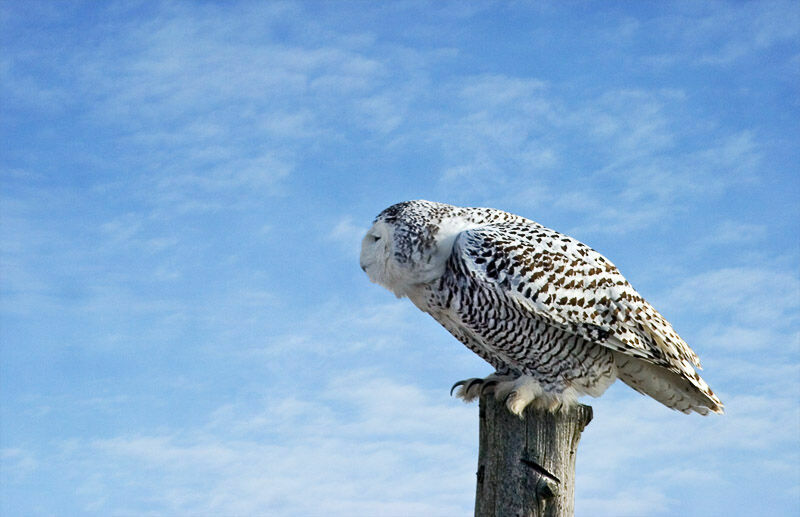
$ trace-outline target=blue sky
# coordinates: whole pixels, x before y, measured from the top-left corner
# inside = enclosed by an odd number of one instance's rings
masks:
[[[5,1],[0,6],[0,132],[0,247],[2,254],[0,349],[0,510],[4,516],[87,515],[457,516],[472,512],[477,450],[477,408],[447,396],[452,382],[491,370],[427,316],[368,281],[357,263],[361,235],[378,212],[394,202],[418,198],[512,211],[569,234],[603,252],[669,320],[704,360],[704,376],[726,404],[727,415],[704,418],[675,413],[619,384],[592,403],[596,417],[583,435],[577,466],[576,515],[625,516],[790,515],[800,510],[800,238],[799,125],[800,11],[794,2],[55,2]]]

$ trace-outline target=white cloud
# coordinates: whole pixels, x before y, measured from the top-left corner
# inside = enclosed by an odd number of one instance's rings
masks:
[[[356,224],[352,216],[343,216],[335,223],[330,231],[325,237],[326,241],[334,242],[344,250],[346,250],[348,256],[352,257],[356,257],[360,254],[361,246],[361,241],[368,230],[367,226]]]
[[[104,7],[111,21],[87,39],[64,41],[46,52],[35,46],[1,60],[4,88],[16,110],[56,117],[75,112],[68,122],[83,145],[66,168],[89,166],[72,187],[54,173],[13,169],[3,180],[26,182],[3,200],[4,316],[38,316],[52,326],[41,333],[59,343],[18,349],[40,354],[64,370],[64,377],[85,375],[109,391],[75,402],[75,395],[39,396],[20,417],[49,423],[99,422],[97,414],[119,415],[138,395],[101,366],[131,358],[159,395],[127,432],[93,426],[86,434],[56,424],[46,437],[71,434],[59,453],[17,445],[3,450],[3,475],[12,472],[30,484],[65,483],[96,514],[461,515],[469,512],[474,485],[476,406],[463,406],[446,397],[448,386],[459,377],[486,374],[489,368],[406,301],[348,282],[368,219],[314,217],[327,227],[297,221],[304,243],[285,242],[296,249],[317,245],[347,253],[348,265],[335,272],[348,279],[334,283],[329,265],[317,269],[273,265],[286,233],[282,196],[304,194],[305,180],[320,156],[338,163],[374,144],[372,159],[407,158],[412,166],[439,166],[439,192],[449,199],[500,207],[508,205],[558,219],[559,213],[576,214],[579,231],[620,235],[644,228],[672,228],[672,216],[744,185],[758,185],[768,142],[752,119],[702,120],[695,91],[679,77],[668,78],[678,89],[630,87],[638,81],[601,81],[576,93],[576,85],[529,76],[492,62],[490,68],[508,73],[459,76],[475,55],[425,42],[424,51],[408,48],[366,31],[343,34],[292,3],[251,4],[226,8],[163,3],[148,20],[127,16],[123,2]],[[691,275],[662,297],[668,313],[688,314],[711,383],[728,406],[724,418],[687,418],[621,387],[595,402],[596,420],[588,427],[579,456],[578,510],[592,515],[704,514],[701,500],[740,500],[741,481],[797,495],[797,275],[779,260],[747,263],[738,253],[730,267]],[[729,66],[797,37],[796,15],[783,16],[789,3],[759,7],[714,4],[709,15],[678,17],[664,38],[684,38],[680,56],[666,52],[652,59],[664,65]],[[762,223],[720,223],[708,240],[718,245],[759,243],[759,260],[772,253]],[[217,400],[168,424],[149,414],[179,391]],[[668,20],[625,19],[604,37],[634,39]],[[252,225],[260,247],[226,238],[238,222]],[[470,16],[486,6],[445,5],[436,16]],[[364,196],[390,196],[401,181],[364,189]],[[415,192],[430,187],[421,174],[408,174]],[[39,5],[50,22],[64,22],[60,11]],[[413,2],[384,9],[417,11],[424,5]],[[219,217],[234,210],[253,218]],[[322,285],[339,293],[329,303]],[[61,337],[80,350],[64,351]],[[275,202],[280,218],[263,208]],[[32,64],[47,63],[46,76]]]
[[[800,305],[800,281],[796,274],[781,270],[774,270],[743,266],[726,268],[700,273],[687,278],[671,290],[665,302],[679,310],[690,310],[695,313],[716,314],[715,322],[746,326],[755,329],[781,329],[789,327],[796,319],[797,310]]]
[[[702,145],[693,144],[696,130],[683,117],[684,106],[691,100],[681,89],[615,89],[576,99],[556,87],[532,78],[493,75],[469,77],[457,88],[458,96],[450,99],[440,127],[433,128],[432,138],[441,143],[445,158],[440,175],[442,188],[456,199],[484,199],[486,192],[507,192],[507,196],[481,201],[535,208],[537,213],[545,210],[577,213],[586,222],[572,231],[583,233],[622,233],[663,224],[700,197],[716,196],[756,180],[761,157],[760,147],[752,131],[729,134],[705,134]],[[576,161],[572,156],[589,156],[597,167],[586,169],[586,160]],[[574,170],[578,162],[585,170]],[[680,146],[682,153],[671,152]]]
[[[504,111],[514,107],[528,114],[536,113],[552,115],[549,104],[540,95],[547,90],[547,83],[541,80],[528,78],[519,78],[501,75],[482,75],[473,77],[462,86],[458,94],[465,102],[469,110],[476,111]]]
[[[589,497],[581,496],[579,491],[575,501],[577,515],[594,515],[600,517],[637,517],[657,515],[663,515],[672,499],[660,490],[652,488],[639,488],[632,490],[627,487],[622,489],[612,489],[605,495],[597,497]]]
[[[382,133],[389,133],[398,127],[404,121],[407,103],[395,95],[388,92],[380,94],[371,96],[358,101],[355,107],[359,117],[360,123],[367,128]]]
[[[641,515],[644,507],[651,506],[644,515],[706,515],[703,491],[691,491],[688,487],[704,485],[719,496],[729,493],[733,496],[737,489],[730,485],[726,472],[736,468],[743,476],[735,485],[765,486],[787,471],[792,474],[781,486],[789,486],[800,479],[800,469],[797,465],[797,424],[800,414],[795,402],[799,386],[795,380],[783,378],[781,391],[764,393],[762,388],[754,387],[754,391],[762,394],[736,395],[722,391],[721,396],[726,404],[726,415],[713,417],[686,416],[667,410],[648,398],[629,396],[627,388],[615,387],[607,397],[593,402],[595,418],[583,434],[578,458],[577,513],[600,515],[618,515],[612,509],[614,504],[633,515]],[[770,460],[756,468],[738,470],[757,456]],[[756,505],[743,506],[743,512],[755,511]],[[775,454],[776,450],[786,451],[782,458]],[[642,500],[635,494],[647,494]],[[636,477],[628,476],[632,472],[639,472]],[[687,494],[676,499],[675,493]]]
[[[708,47],[699,58],[700,63],[715,65],[728,65],[740,59],[750,57],[775,45],[795,39],[800,32],[800,14],[793,2],[774,1],[761,3],[757,6],[745,4],[720,10],[689,25],[685,30],[694,32],[695,41],[709,43],[715,40],[728,40],[714,49],[707,44],[702,46]],[[724,37],[719,31],[725,29]]]
[[[737,3],[715,2],[700,4],[687,3],[664,16],[646,20],[638,27],[639,33],[659,32],[671,51],[643,57],[642,61],[650,65],[663,66],[683,66],[687,63],[697,66],[730,67],[746,60],[758,59],[765,51],[795,39],[800,31],[800,16],[793,1],[778,0],[753,3]]]
[[[706,242],[715,245],[723,245],[753,243],[762,240],[767,234],[767,226],[762,224],[756,224],[738,221],[723,221],[710,235]]]
[[[31,451],[16,447],[0,449],[0,461],[2,476],[5,482],[18,482],[20,478],[23,478],[28,476],[38,469],[39,463],[36,459]]]
[[[713,349],[743,352],[766,351],[771,349],[775,346],[782,346],[789,350],[796,348],[798,334],[787,335],[784,328],[791,325],[791,320],[781,323],[780,328],[772,328],[770,324],[766,324],[754,326],[748,326],[733,322],[715,322],[704,327],[696,333],[696,341],[709,349]]]
[[[56,102],[80,113],[79,127],[104,135],[96,145],[87,146],[88,158],[104,177],[118,177],[109,183],[109,193],[136,193],[160,216],[191,216],[253,207],[253,198],[283,195],[300,162],[322,142],[346,144],[349,138],[373,138],[392,133],[406,118],[410,103],[422,92],[423,71],[436,58],[437,49],[419,52],[396,45],[384,46],[378,54],[369,34],[343,34],[295,21],[304,7],[288,3],[270,5],[190,8],[175,3],[157,6],[157,17],[97,29],[109,37],[101,46],[69,42],[53,57],[37,48],[21,49],[7,68],[8,84],[22,96],[40,98],[47,87],[64,98]],[[56,80],[34,77],[35,63],[52,59]],[[286,39],[272,34],[273,27],[283,27],[294,35]],[[102,10],[109,13],[123,8],[106,5]],[[29,82],[38,82],[35,88],[24,86]]]
[[[584,434],[579,462],[579,481],[585,483],[579,491],[578,507],[599,515],[616,515],[609,504],[619,504],[633,515],[642,511],[635,500],[608,498],[607,493],[617,494],[618,472],[641,472],[637,478],[626,480],[626,488],[656,497],[647,515],[706,515],[705,499],[674,498],[671,494],[682,493],[686,486],[704,485],[720,497],[727,493],[733,495],[742,483],[771,490],[770,481],[780,478],[783,490],[800,482],[800,468],[798,462],[800,409],[796,402],[800,392],[797,357],[800,343],[795,327],[799,291],[796,275],[780,269],[741,267],[720,269],[688,278],[662,300],[670,313],[690,312],[698,318],[699,328],[691,334],[707,370],[703,375],[725,403],[726,415],[703,418],[686,417],[667,410],[647,398],[633,396],[622,386],[615,386],[601,399],[594,401],[595,419]],[[732,484],[726,473],[734,469],[743,477]],[[743,513],[757,512],[757,506],[747,504],[741,508]],[[744,467],[755,460],[759,466]]]
[[[467,432],[474,422],[476,408],[435,402],[427,392],[374,374],[353,372],[346,377],[334,378],[307,401],[266,398],[264,408],[236,405],[218,410],[205,428],[192,431],[117,436],[112,438],[73,442],[52,467],[66,470],[67,477],[80,486],[79,495],[95,512],[136,513],[136,509],[153,504],[172,515],[213,514],[328,515],[378,514],[383,515],[451,515],[467,513],[474,482],[473,448],[474,432]]]

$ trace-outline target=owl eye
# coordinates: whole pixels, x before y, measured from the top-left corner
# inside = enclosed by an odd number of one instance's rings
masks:
[[[370,235],[372,242],[376,242],[380,240],[382,238],[378,235]]]

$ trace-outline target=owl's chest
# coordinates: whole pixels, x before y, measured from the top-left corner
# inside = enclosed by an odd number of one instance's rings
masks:
[[[420,309],[428,313],[441,323],[447,327],[456,326],[471,329],[486,328],[488,324],[500,323],[501,320],[509,320],[514,316],[509,309],[507,300],[503,300],[500,294],[487,288],[469,276],[451,274],[447,272],[435,282],[419,286],[413,293],[409,293],[409,298]]]

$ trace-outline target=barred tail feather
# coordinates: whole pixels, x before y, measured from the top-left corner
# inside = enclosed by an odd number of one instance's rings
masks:
[[[637,391],[653,398],[668,407],[688,414],[693,411],[706,416],[710,411],[716,413],[723,413],[724,407],[720,400],[699,376],[692,380],[665,368],[641,359],[635,358],[619,352],[613,352],[616,365],[618,378]]]

